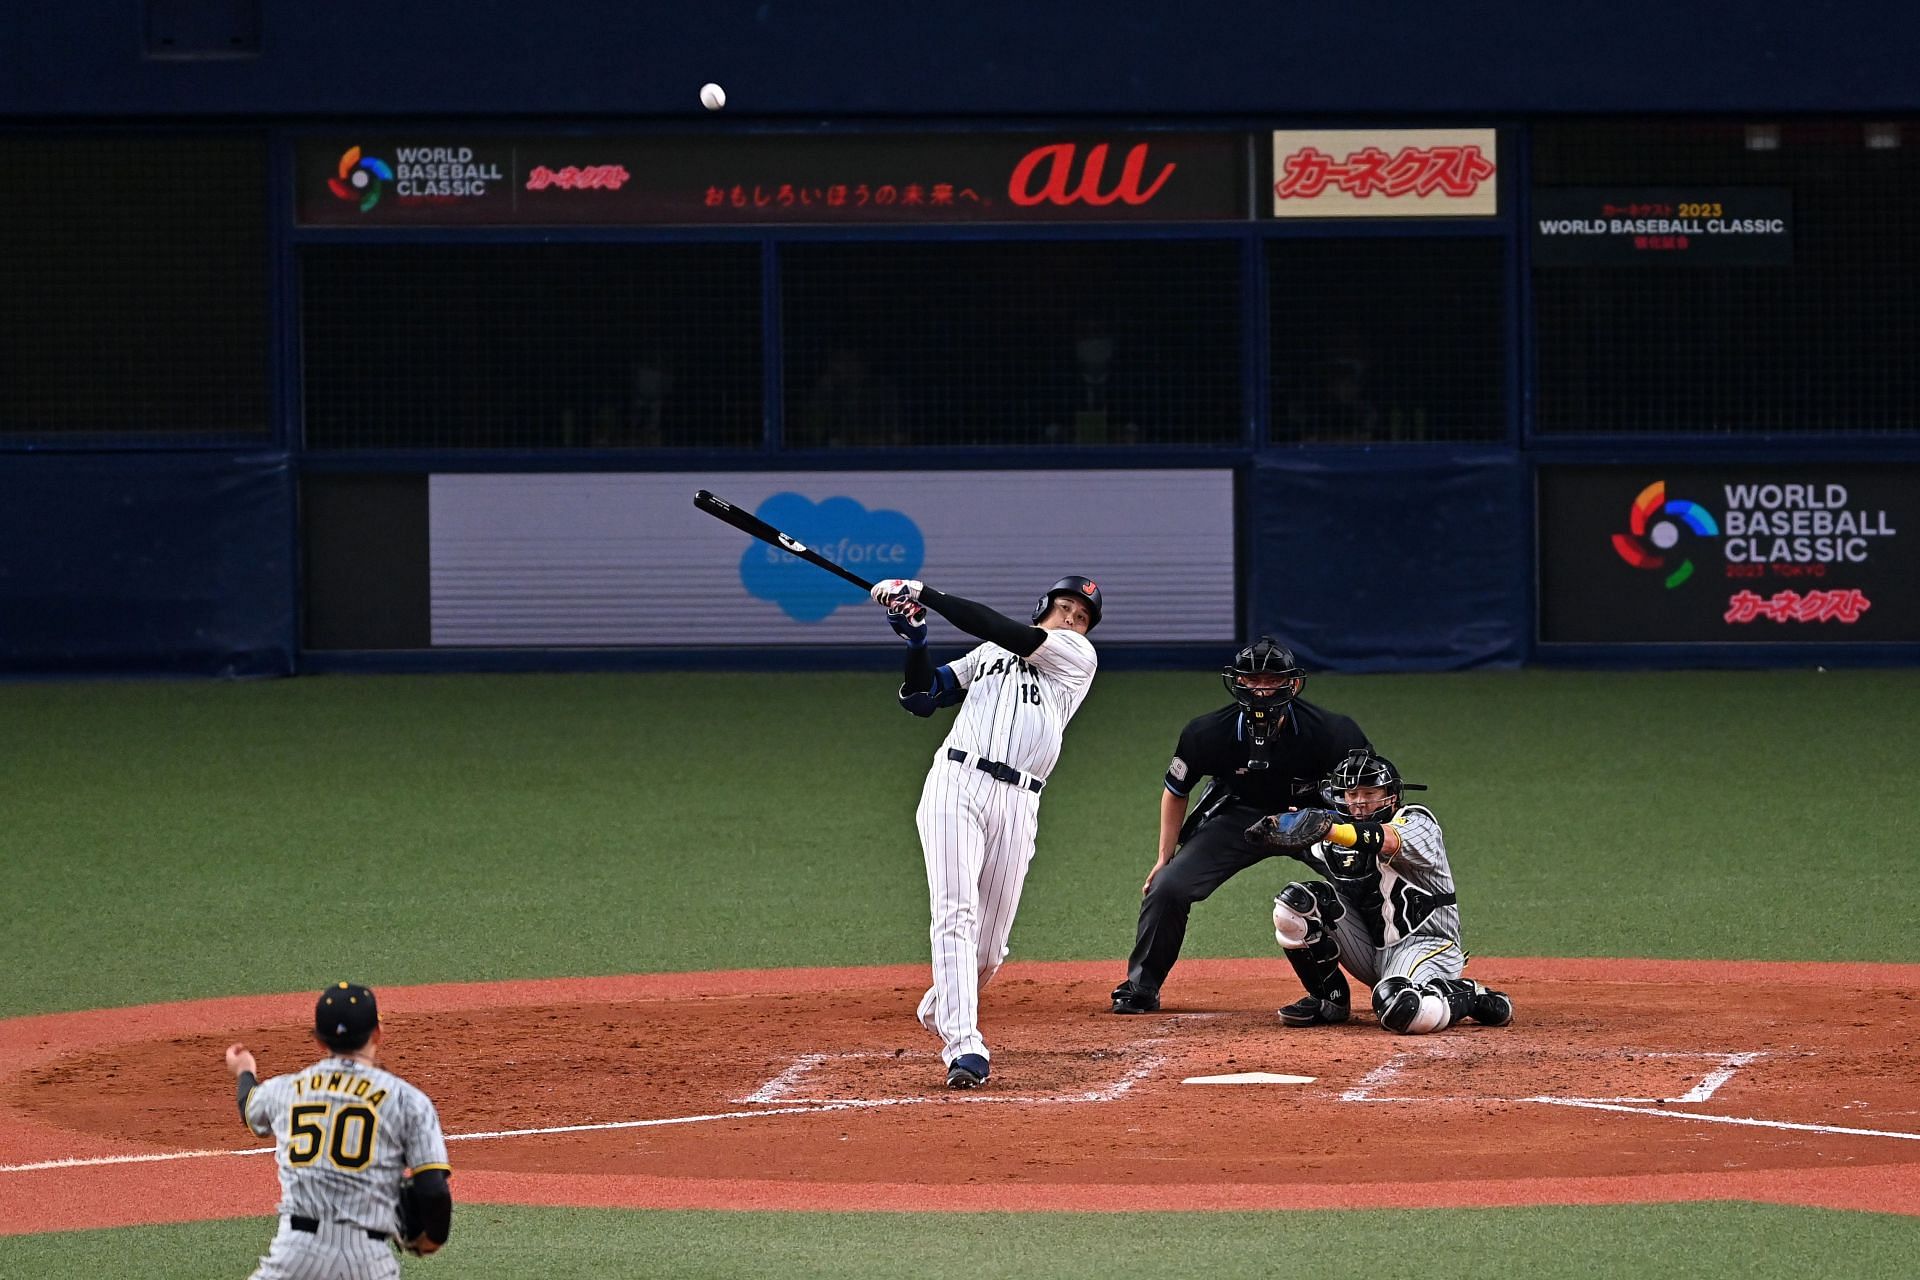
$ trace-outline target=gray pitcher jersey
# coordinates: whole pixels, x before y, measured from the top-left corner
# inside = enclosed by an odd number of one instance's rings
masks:
[[[1097,669],[1097,655],[1090,641],[1077,631],[1051,629],[1038,649],[1024,660],[997,644],[983,643],[949,665],[958,683],[967,690],[944,745],[991,759],[1045,780],[1058,758],[1065,727],[1086,697]]]
[[[297,1074],[277,1076],[257,1085],[245,1101],[247,1125],[260,1137],[273,1137],[282,1195],[279,1213],[349,1223],[372,1231],[395,1232],[399,1184],[405,1171],[450,1170],[445,1141],[435,1107],[424,1093],[392,1073],[345,1057],[328,1057]]]

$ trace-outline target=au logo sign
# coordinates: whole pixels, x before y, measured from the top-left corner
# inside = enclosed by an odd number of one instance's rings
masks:
[[[1065,141],[1032,149],[1015,165],[1008,186],[1009,199],[1021,207],[1048,204],[1063,207],[1079,204],[1100,207],[1120,202],[1130,206],[1144,205],[1158,193],[1179,166],[1167,162],[1149,184],[1142,185],[1148,161],[1149,143],[1138,143],[1129,149],[1118,177],[1105,192],[1101,188],[1109,152],[1106,142],[1090,147],[1075,179],[1076,144]],[[1036,190],[1035,178],[1045,176]]]

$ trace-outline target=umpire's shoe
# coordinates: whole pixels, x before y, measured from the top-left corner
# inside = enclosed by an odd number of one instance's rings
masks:
[[[1476,980],[1474,984],[1475,991],[1467,1016],[1486,1026],[1501,1027],[1510,1024],[1513,1016],[1513,1006],[1510,997],[1503,993],[1491,990]]]
[[[1157,1012],[1161,1006],[1157,993],[1145,990],[1129,980],[1122,983],[1111,992],[1112,1012],[1116,1014],[1144,1014]]]
[[[989,1074],[989,1062],[984,1056],[973,1054],[963,1054],[955,1058],[948,1068],[947,1087],[951,1089],[975,1089],[985,1083]]]
[[[1303,1027],[1324,1024],[1344,1023],[1350,1018],[1350,1006],[1348,1000],[1330,997],[1326,998],[1309,995],[1277,1011],[1280,1021],[1286,1026]]]

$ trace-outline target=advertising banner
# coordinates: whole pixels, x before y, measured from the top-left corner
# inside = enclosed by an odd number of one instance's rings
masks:
[[[1095,642],[1231,642],[1236,631],[1233,472],[1213,471],[854,472],[685,474],[446,474],[432,476],[428,489],[432,643],[436,646],[657,646],[719,648],[740,646],[901,644],[859,588],[695,509],[692,495],[703,486],[866,579],[915,577],[1026,622],[1040,593],[1065,574],[1083,574],[1100,584],[1105,609]],[[942,647],[974,643],[936,617],[931,640]]]
[[[1538,267],[1703,265],[1789,265],[1792,260],[1792,190],[1782,187],[1703,187],[1699,188],[1536,188],[1532,194],[1532,263]]]
[[[1920,571],[1910,537],[1920,530],[1920,466],[1806,463],[1758,466],[1542,466],[1538,472],[1540,640],[1544,643],[1845,643],[1920,640]]]
[[[1490,217],[1497,215],[1497,133],[1495,129],[1279,130],[1272,134],[1271,213],[1275,218]]]
[[[1244,220],[1250,216],[1247,135],[1131,133],[803,136],[498,136],[453,129],[301,139],[296,148],[296,218],[300,225],[338,227],[431,226],[899,224]]]

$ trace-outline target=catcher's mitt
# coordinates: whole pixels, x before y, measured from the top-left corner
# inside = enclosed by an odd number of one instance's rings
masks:
[[[1244,831],[1246,838],[1252,843],[1287,852],[1298,852],[1322,840],[1334,824],[1335,816],[1330,810],[1306,809],[1264,817]]]

